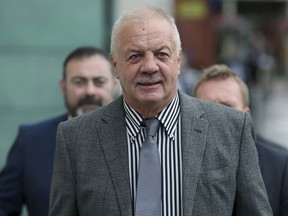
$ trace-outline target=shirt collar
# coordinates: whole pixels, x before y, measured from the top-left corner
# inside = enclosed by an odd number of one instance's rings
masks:
[[[170,104],[161,111],[156,117],[161,122],[170,138],[171,137],[175,136],[174,135],[179,118],[180,112],[180,105],[178,92]],[[130,136],[135,137],[140,132],[141,124],[144,120],[144,118],[135,110],[128,105],[124,99],[124,108],[126,120],[126,124],[128,129],[127,131]]]

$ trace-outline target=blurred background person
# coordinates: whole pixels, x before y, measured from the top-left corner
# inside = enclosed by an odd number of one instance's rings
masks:
[[[273,211],[274,216],[288,216],[288,151],[280,146],[276,145],[265,139],[259,136],[256,136],[256,145],[258,153],[260,167],[264,182],[268,195],[269,201]],[[203,70],[203,73],[197,83],[194,93],[196,97],[202,99],[225,105],[245,112],[250,113],[249,102],[249,94],[247,86],[233,70],[225,65],[214,65]]]
[[[68,119],[101,107],[109,103],[113,100],[113,94],[116,86],[116,82],[110,64],[103,51],[95,47],[79,47],[70,53],[66,58],[63,65],[63,78],[60,82],[60,87],[62,91],[67,111],[65,114],[47,119],[34,124],[24,125],[20,126],[18,134],[8,156],[6,164],[0,175],[0,216],[20,215],[23,205],[26,205],[30,216],[48,216],[49,195],[53,165],[54,154],[56,142],[56,130],[59,123]]]

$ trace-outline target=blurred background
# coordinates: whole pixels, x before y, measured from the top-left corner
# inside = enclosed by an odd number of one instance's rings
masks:
[[[64,104],[59,87],[59,81],[62,76],[62,63],[68,52],[81,45],[95,45],[109,53],[110,39],[110,33],[114,21],[123,11],[133,7],[148,5],[158,6],[175,17],[181,35],[183,50],[186,56],[186,66],[195,72],[215,63],[224,63],[229,65],[243,78],[250,88],[252,112],[256,131],[278,144],[288,148],[288,19],[288,0],[282,0],[147,0],[143,1],[127,0],[54,0],[48,1],[30,0],[22,1],[18,0],[8,1],[0,0],[0,7],[0,169],[4,165],[8,151],[13,143],[20,124],[35,122],[65,112]],[[194,77],[190,76],[192,86]],[[190,89],[188,94],[193,94]]]

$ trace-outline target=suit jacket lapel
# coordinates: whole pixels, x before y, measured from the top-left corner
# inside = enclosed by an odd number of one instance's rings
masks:
[[[198,100],[192,99],[187,96],[180,93],[181,116],[182,128],[182,171],[183,175],[182,179],[183,195],[183,209],[184,215],[192,215],[194,200],[197,188],[201,167],[205,146],[209,123],[205,120],[199,118],[205,113]]]
[[[101,125],[101,132],[99,133],[101,145],[107,161],[110,173],[115,190],[117,198],[120,208],[122,215],[132,215],[131,198],[130,188],[129,181],[128,154],[127,143],[126,128],[124,111],[123,106],[123,100],[121,96],[120,98],[113,102],[107,111],[103,116],[103,121]]]

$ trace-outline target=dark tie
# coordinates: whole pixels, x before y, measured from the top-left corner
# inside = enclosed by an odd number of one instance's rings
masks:
[[[141,149],[140,154],[140,161],[139,166],[137,187],[136,202],[136,207],[135,216],[161,216],[161,208],[162,186],[161,171],[159,151],[157,145],[157,139],[156,135],[160,124],[159,120],[155,118],[145,120],[146,126],[146,139]]]

